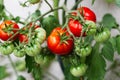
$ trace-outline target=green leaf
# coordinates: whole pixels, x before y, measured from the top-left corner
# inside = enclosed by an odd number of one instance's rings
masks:
[[[6,67],[4,66],[0,66],[0,80],[4,79],[5,78],[9,75],[6,70]]]
[[[120,7],[120,0],[115,0],[116,5],[119,7]]]
[[[37,10],[32,14],[31,19],[33,20],[39,17],[41,14],[40,10]]]
[[[112,61],[113,61],[114,53],[114,49],[111,43],[108,41],[109,42],[105,42],[103,48],[102,49],[102,53],[101,53],[107,60]]]
[[[109,41],[112,45],[114,49],[115,52],[116,48],[116,37],[111,37],[109,40]]]
[[[120,36],[119,34],[116,38],[116,48],[119,55],[120,53]]]
[[[74,77],[70,72],[70,68],[72,65],[69,58],[72,58],[68,56],[66,56],[66,58],[65,56],[63,60],[64,70],[65,80],[80,80],[80,78],[78,77]],[[69,77],[68,78],[68,76],[69,76]]]
[[[43,18],[42,23],[42,27],[46,30],[47,34],[48,37],[49,35],[54,28],[59,26],[59,24],[58,20],[52,15],[47,16],[49,17]]]
[[[34,60],[34,57],[31,57],[26,55],[25,62],[26,60],[26,68],[28,68],[28,72],[30,73],[31,72],[35,80],[42,80],[42,74],[40,65],[36,64]]]
[[[94,4],[95,0],[92,0],[92,6]]]
[[[88,68],[87,73],[86,77],[87,75],[87,80],[103,80],[104,78],[104,76],[106,71],[105,70],[106,64],[104,58],[100,55],[99,50],[100,47],[98,43],[96,43],[93,48],[92,53],[87,59],[86,62],[87,60],[89,65]]]
[[[118,26],[118,25],[115,19],[112,15],[108,13],[109,14],[105,14],[102,19],[102,24],[110,29],[113,28],[119,27]]]

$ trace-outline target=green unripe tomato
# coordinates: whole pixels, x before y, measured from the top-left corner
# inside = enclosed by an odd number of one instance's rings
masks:
[[[111,34],[109,30],[110,29],[104,28],[103,31],[99,32],[95,34],[94,38],[96,42],[100,42],[100,43],[105,41],[109,39]]]
[[[96,32],[96,27],[97,29],[95,22],[87,20],[85,22],[86,26],[87,24],[86,35],[94,35]]]
[[[82,76],[86,73],[87,67],[87,65],[85,64],[81,64],[77,66],[72,66],[70,69],[71,74],[76,77],[78,77]]]
[[[24,56],[26,53],[24,49],[25,48],[21,49],[15,49],[13,52],[13,54],[17,57],[24,57]]]
[[[4,55],[8,55],[12,53],[14,49],[14,45],[11,43],[6,43],[2,45],[0,45],[0,53],[2,53]]]

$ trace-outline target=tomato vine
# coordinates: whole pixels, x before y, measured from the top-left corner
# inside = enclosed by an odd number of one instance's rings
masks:
[[[0,22],[1,20],[0,27],[0,53],[5,56],[8,56],[8,58],[14,70],[17,77],[17,80],[25,80],[25,78],[17,72],[14,62],[11,58],[11,54],[19,58],[25,57],[25,63],[28,73],[32,73],[33,78],[36,80],[41,80],[43,79],[44,71],[49,66],[53,60],[56,60],[55,56],[56,56],[64,75],[64,79],[67,80],[103,80],[105,76],[106,72],[112,68],[106,69],[107,65],[106,61],[110,61],[114,63],[114,56],[116,53],[120,54],[120,32],[119,26],[115,19],[112,15],[108,13],[103,16],[102,21],[98,22],[96,14],[93,10],[88,7],[84,6],[79,6],[83,0],[74,0],[74,4],[71,9],[67,9],[68,3],[67,5],[68,0],[64,1],[62,6],[59,6],[60,0],[52,0],[53,4],[52,6],[48,0],[30,0],[24,1],[24,4],[20,3],[23,7],[28,7],[32,5],[38,5],[38,6],[35,11],[28,16],[28,18],[23,21],[22,20],[20,16],[14,17],[14,15],[7,10],[6,11],[6,7],[4,4],[4,0],[1,0],[0,3]],[[44,3],[41,2],[43,1],[47,4],[50,9],[43,14],[41,14],[40,5]],[[111,30],[115,30],[119,31],[119,33],[115,36],[110,36],[112,35]],[[90,4],[94,5],[95,0],[92,0]],[[111,3],[115,1],[112,1],[106,0],[107,2]],[[59,10],[62,10],[62,14],[59,13]],[[119,3],[116,4],[119,5]],[[56,76],[55,79],[57,79]]]

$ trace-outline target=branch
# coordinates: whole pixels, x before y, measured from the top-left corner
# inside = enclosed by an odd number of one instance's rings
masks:
[[[79,4],[79,3],[83,1],[84,0],[78,0],[74,6],[73,5],[72,10],[74,10]]]

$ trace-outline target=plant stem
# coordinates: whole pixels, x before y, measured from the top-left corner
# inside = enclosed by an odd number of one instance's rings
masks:
[[[77,0],[76,4],[72,7],[72,10],[76,9],[76,8],[79,4],[79,3],[83,1],[84,0]]]
[[[65,10],[63,10],[62,15],[62,24],[66,23],[65,22],[65,18],[66,20],[65,15]],[[64,5],[67,5],[67,0],[64,0]]]
[[[50,3],[46,0],[45,1],[51,9],[52,10],[53,9]]]
[[[53,7],[56,8],[59,6],[59,0],[53,0]],[[54,11],[54,15],[58,20],[59,18],[58,11]]]
[[[11,64],[16,75],[18,78],[18,74],[16,69],[14,63],[9,55],[7,56]]]

